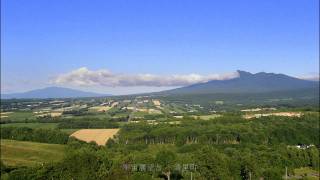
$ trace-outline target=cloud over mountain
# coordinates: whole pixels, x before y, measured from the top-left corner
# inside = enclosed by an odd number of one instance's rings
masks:
[[[297,78],[301,79],[313,81],[319,81],[320,80],[319,73],[311,73],[313,74],[308,74],[300,76]]]
[[[223,80],[232,79],[238,77],[239,75],[237,72],[222,74],[198,75],[200,74],[173,75],[165,75],[143,74],[123,74],[113,73],[110,71],[103,69],[94,71],[89,69],[85,67],[80,68],[64,74],[58,75],[52,82],[55,84],[65,85],[80,86],[100,86],[113,87],[120,86],[118,87],[141,86],[159,86],[157,87],[166,86],[184,86],[193,84],[198,83],[202,83],[207,82],[211,80]]]

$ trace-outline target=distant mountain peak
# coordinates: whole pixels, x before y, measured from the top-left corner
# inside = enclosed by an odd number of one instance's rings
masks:
[[[239,75],[239,77],[241,77],[252,76],[253,74],[252,73],[240,70],[237,70],[237,71]]]
[[[294,78],[283,74],[270,73],[264,72],[260,72],[253,74],[255,73],[246,72],[248,71],[237,70],[238,73],[240,78],[249,77],[256,78],[260,77],[258,78],[269,77],[273,77],[277,78],[281,77]]]
[[[48,87],[42,88],[43,89],[60,89],[64,87],[53,86]]]
[[[319,88],[319,82],[313,82],[295,78],[284,74],[280,74],[261,72],[253,74],[249,72],[238,70],[239,77],[237,78],[225,80],[215,80],[204,83],[195,84],[193,85],[176,89],[167,91],[165,91],[170,93],[195,94],[200,94],[223,93],[253,93],[268,92],[285,91],[292,90],[311,89],[315,89]]]
[[[67,98],[86,97],[93,97],[110,96],[110,94],[100,94],[91,92],[87,92],[73,89],[61,87],[57,87],[53,86],[54,87],[48,87],[40,89],[32,90],[27,92],[10,94],[1,94],[1,99],[8,99],[15,98],[19,99],[24,98],[30,99],[39,98]]]

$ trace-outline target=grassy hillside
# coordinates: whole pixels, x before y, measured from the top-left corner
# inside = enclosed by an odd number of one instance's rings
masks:
[[[40,164],[46,162],[52,162],[61,160],[63,158],[65,146],[61,145],[41,143],[30,142],[10,140],[3,140],[2,138],[1,143],[1,159],[4,163],[5,165],[12,166],[32,166],[38,164]]]

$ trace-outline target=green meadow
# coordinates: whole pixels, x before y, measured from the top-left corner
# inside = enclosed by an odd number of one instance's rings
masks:
[[[7,140],[1,139],[1,161],[7,166],[32,166],[48,162],[55,162],[60,161],[64,156],[65,145],[51,144],[41,143],[21,141],[11,140]]]

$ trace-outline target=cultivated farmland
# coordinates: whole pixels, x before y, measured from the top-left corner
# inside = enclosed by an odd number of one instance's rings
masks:
[[[222,116],[218,114],[210,114],[212,115],[207,115],[195,116],[191,116],[196,119],[198,118],[202,120],[209,120],[214,119]]]
[[[113,107],[107,106],[96,106],[89,108],[89,109],[96,112],[105,112],[111,109]]]
[[[71,135],[71,136],[83,141],[87,142],[91,142],[93,141],[97,143],[99,145],[105,145],[109,138],[111,138],[120,130],[118,129],[83,129],[77,131],[72,134]]]
[[[300,112],[277,112],[275,113],[256,114],[249,114],[242,116],[246,119],[258,118],[262,117],[271,116],[278,116],[293,117],[301,117],[303,114]]]

